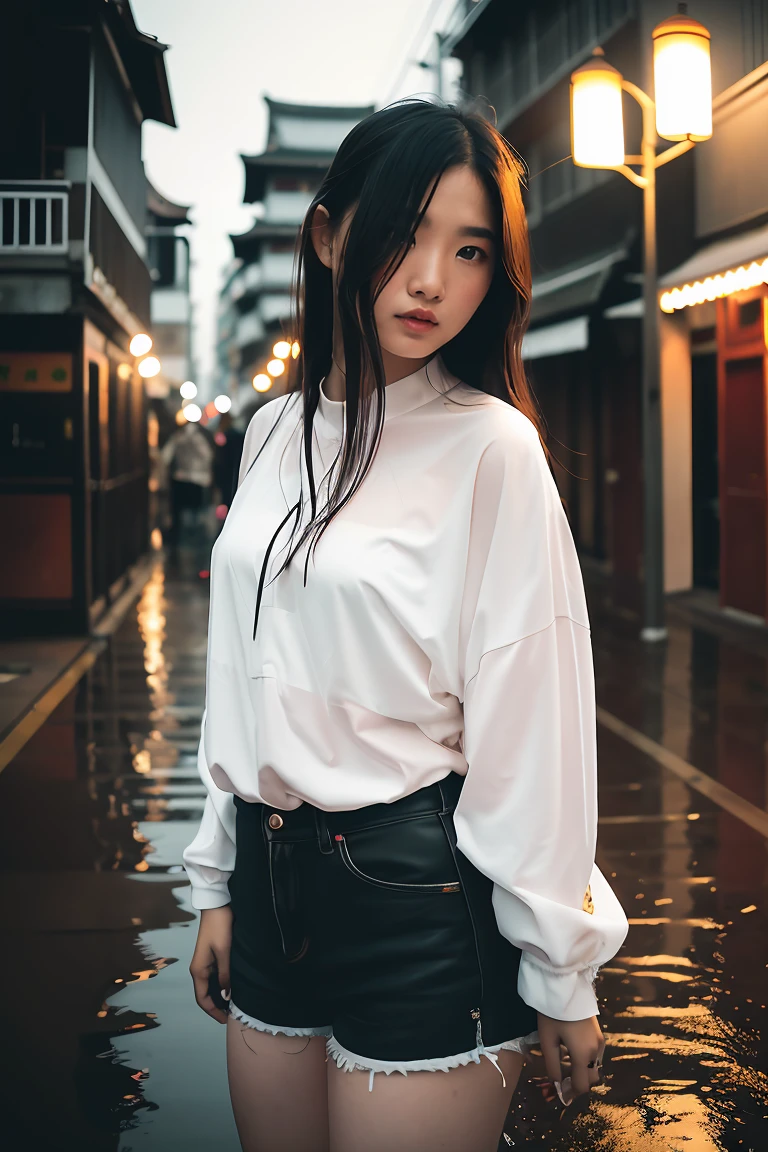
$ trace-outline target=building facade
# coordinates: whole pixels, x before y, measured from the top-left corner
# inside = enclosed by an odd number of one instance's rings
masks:
[[[6,85],[16,96],[2,118],[3,147],[0,151],[0,403],[0,513],[5,545],[0,574],[0,623],[8,635],[87,631],[125,586],[135,564],[148,548],[148,493],[147,395],[129,348],[133,334],[151,330],[151,280],[147,239],[147,185],[142,160],[142,123],[146,118],[175,126],[164,60],[165,45],[138,30],[128,0],[12,0],[3,10],[3,30],[14,50],[7,53]]]
[[[148,260],[152,282],[150,301],[151,327],[155,352],[163,365],[161,373],[147,382],[147,393],[150,397],[167,399],[174,410],[180,407],[179,389],[182,383],[195,375],[192,364],[192,308],[190,296],[190,249],[188,236],[179,230],[190,225],[189,206],[179,205],[164,197],[147,181],[148,198],[147,205],[148,222],[146,228]]]
[[[641,399],[642,339],[642,193],[617,172],[576,168],[570,159],[569,76],[599,44],[624,77],[653,95],[651,31],[676,8],[659,0],[545,0],[511,6],[500,0],[462,1],[457,7],[448,48],[464,62],[463,91],[486,97],[496,110],[498,127],[523,157],[530,173],[526,195],[533,263],[532,323],[523,347],[526,364],[549,429],[559,482],[580,552],[609,572],[613,599],[623,608],[638,613],[642,602],[643,554]],[[724,260],[753,260],[768,252],[758,235],[768,212],[765,138],[768,116],[760,105],[768,38],[768,7],[763,0],[744,0],[732,6],[701,0],[688,10],[711,31],[715,136],[657,171],[659,281],[667,290],[709,273]],[[664,457],[665,587],[669,593],[701,588],[719,593],[721,607],[740,607],[748,601],[765,617],[765,601],[732,589],[724,572],[752,570],[753,560],[744,531],[720,532],[719,520],[733,486],[724,449],[731,436],[747,450],[743,427],[732,432],[717,424],[727,406],[723,362],[728,310],[746,303],[751,318],[765,286],[737,299],[662,313],[660,328]],[[628,97],[624,102],[626,153],[640,152],[641,122],[638,106]],[[754,359],[759,342],[755,319],[743,324],[745,359]],[[704,255],[720,238],[749,234],[742,248]],[[750,423],[754,427],[760,390],[753,381]],[[736,497],[735,525],[753,498]]]
[[[255,396],[251,381],[256,374],[264,372],[277,339],[296,339],[291,327],[291,293],[297,235],[305,214],[342,140],[360,119],[373,112],[374,107],[322,106],[283,103],[265,97],[269,115],[266,148],[261,154],[241,156],[245,167],[244,203],[258,205],[258,215],[247,233],[231,236],[235,256],[220,297],[218,353],[220,384],[228,384],[228,392],[242,404],[253,404]],[[281,388],[280,378],[263,399],[274,396]]]

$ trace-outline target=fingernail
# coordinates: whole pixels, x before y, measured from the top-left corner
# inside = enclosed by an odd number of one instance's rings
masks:
[[[229,1001],[231,996],[231,991],[222,989],[221,992],[222,998],[228,1001]]]
[[[554,1086],[561,1103],[563,1106],[567,1106],[561,1090],[561,1082],[554,1082]]]

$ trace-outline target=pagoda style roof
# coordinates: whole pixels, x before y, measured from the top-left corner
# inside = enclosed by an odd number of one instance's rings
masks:
[[[191,206],[178,204],[163,196],[147,179],[147,209],[155,218],[155,223],[172,226],[192,223],[188,217]]]
[[[276,101],[264,96],[270,117],[265,152],[255,155],[241,154],[245,169],[244,203],[258,202],[263,199],[268,176],[283,173],[310,173],[324,172],[329,166],[342,140],[354,125],[374,111],[376,105],[356,106],[340,106],[297,104]]]
[[[233,245],[234,255],[247,261],[254,259],[257,255],[262,241],[278,239],[295,239],[298,234],[299,228],[296,224],[268,223],[258,219],[247,232],[240,234],[230,234],[229,238]]]
[[[307,104],[277,101],[265,95],[264,99],[270,112],[270,116],[290,116],[307,117],[321,119],[359,120],[372,113],[376,109],[374,104],[361,106],[331,105],[323,105]]]
[[[129,0],[107,0],[107,4],[90,0],[95,15],[103,21],[105,34],[113,40],[144,119],[154,120],[172,127],[176,126],[164,56],[168,46],[153,36],[142,32],[138,29]]]

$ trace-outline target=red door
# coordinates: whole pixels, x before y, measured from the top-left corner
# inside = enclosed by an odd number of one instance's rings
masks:
[[[764,357],[725,361],[721,389],[721,473],[720,490],[722,531],[721,546],[721,584],[723,605],[761,616],[766,616],[766,426],[764,371]]]

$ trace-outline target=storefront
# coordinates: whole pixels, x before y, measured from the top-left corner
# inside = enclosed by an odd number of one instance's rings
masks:
[[[690,501],[688,530],[668,540],[679,567],[689,567],[691,587],[717,589],[721,608],[768,619],[768,429],[766,394],[768,383],[768,226],[745,231],[701,249],[696,255],[661,280],[662,330],[674,329],[687,339],[688,366],[682,361],[662,379],[669,391],[689,391],[689,413],[667,413],[664,437],[673,442],[680,437],[680,420],[691,429],[688,459]]]

